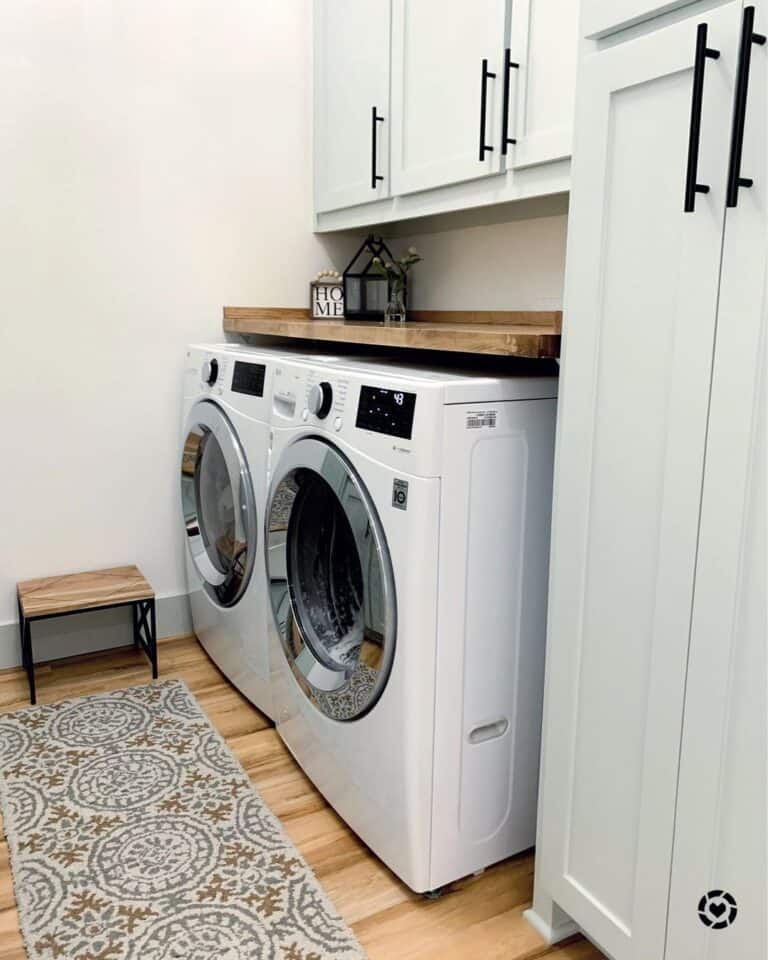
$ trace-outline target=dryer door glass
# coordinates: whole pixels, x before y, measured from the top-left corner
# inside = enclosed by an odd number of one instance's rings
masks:
[[[275,474],[268,513],[268,571],[274,620],[286,655],[301,688],[318,709],[335,720],[352,720],[370,710],[383,692],[392,665],[395,643],[395,597],[391,563],[377,512],[361,479],[338,449],[318,439],[308,437],[287,448]]]
[[[188,547],[204,588],[213,601],[222,606],[232,606],[240,599],[249,581],[253,567],[257,534],[257,521],[252,482],[243,451],[235,430],[224,412],[212,401],[200,401],[191,412],[186,429],[181,469],[181,493]]]

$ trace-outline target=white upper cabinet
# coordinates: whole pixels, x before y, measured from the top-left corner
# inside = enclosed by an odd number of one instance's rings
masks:
[[[320,212],[353,206],[390,196],[389,159],[390,116],[389,111],[390,25],[390,0],[315,0],[315,170],[316,210]]]
[[[475,0],[470,4],[447,5],[441,0],[393,0],[392,35],[392,185],[394,194],[406,194],[501,172],[500,147],[504,40],[507,0]]]
[[[316,228],[321,231],[366,226],[568,192],[580,0],[475,0],[468,4],[449,4],[434,0],[315,0],[315,112]]]
[[[518,169],[569,157],[572,149],[575,89],[578,52],[578,32],[579,4],[573,0],[514,0],[512,7],[509,52],[505,65],[508,94],[504,99],[506,142],[502,147],[508,169]]]

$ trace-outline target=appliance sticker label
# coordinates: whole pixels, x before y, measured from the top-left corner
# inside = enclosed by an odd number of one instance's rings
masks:
[[[466,429],[496,428],[497,424],[497,410],[469,410],[466,415]]]
[[[403,511],[407,510],[408,492],[408,481],[397,479],[393,480],[392,502],[392,506]]]

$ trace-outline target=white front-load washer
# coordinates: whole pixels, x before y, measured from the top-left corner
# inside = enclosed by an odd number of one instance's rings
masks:
[[[273,616],[269,620],[274,710],[278,731],[302,767],[338,812],[383,861],[415,891],[431,891],[534,844],[544,656],[549,531],[557,381],[555,376],[505,376],[473,371],[418,369],[387,363],[351,361],[330,368],[286,361],[276,365],[273,380],[272,446],[266,532],[267,587]]]

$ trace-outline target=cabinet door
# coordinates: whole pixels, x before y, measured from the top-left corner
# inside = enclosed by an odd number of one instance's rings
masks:
[[[315,21],[315,174],[316,210],[320,212],[343,208],[389,196],[389,128],[390,0],[316,0],[314,9]]]
[[[725,203],[727,152],[741,4],[732,2],[587,56],[580,71],[569,235],[550,591],[547,682],[537,878],[533,914],[544,928],[564,910],[615,960],[659,960],[663,955],[685,679]],[[708,23],[708,46],[721,52],[719,59],[705,59],[697,180],[711,189],[695,195],[695,212],[683,212],[698,23]]]
[[[695,0],[580,0],[582,8],[581,31],[583,36],[590,37],[604,36],[671,12],[697,1]]]
[[[508,114],[509,138],[516,140],[516,144],[507,144],[507,168],[520,168],[569,157],[572,149],[578,43],[579,4],[573,0],[515,0],[512,9],[510,40],[510,60],[519,67],[510,69]]]
[[[768,341],[766,281],[768,220],[768,153],[766,149],[768,50],[752,44],[741,175],[754,180],[754,187],[737,191],[736,204],[727,213],[692,628],[671,891],[667,960],[764,960],[768,957],[767,816],[766,773],[768,708],[766,646],[768,642],[768,531],[766,454],[767,416],[766,373]],[[768,4],[763,0],[751,7],[757,7],[754,30],[768,35]],[[702,897],[720,891],[736,901],[736,917],[726,896],[708,897],[698,908]]]
[[[486,176],[501,171],[500,145],[506,0],[477,0],[470,4],[447,5],[441,0],[394,0],[392,34],[392,190],[399,195]],[[483,78],[483,60],[494,77]],[[480,152],[481,140],[488,149]]]

